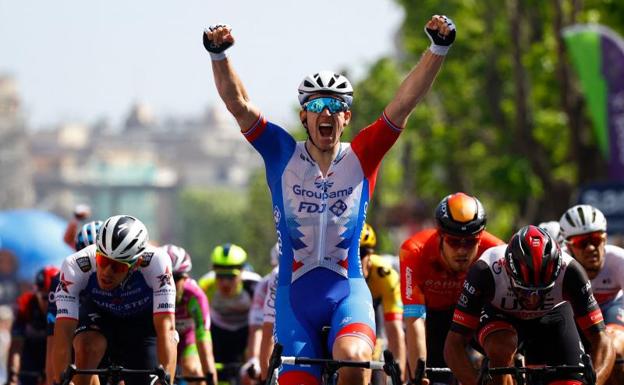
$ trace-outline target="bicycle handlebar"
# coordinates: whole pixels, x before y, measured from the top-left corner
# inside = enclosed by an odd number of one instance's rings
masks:
[[[149,374],[156,375],[162,385],[171,385],[170,377],[162,365],[160,365],[153,369],[127,369],[120,366],[113,365],[103,369],[78,369],[74,364],[70,364],[61,376],[61,380],[60,385],[69,385],[74,375],[88,374],[95,375],[106,375],[116,379],[116,378],[121,379],[123,374]],[[113,380],[113,382],[119,382],[114,380]]]
[[[381,361],[349,361],[343,360],[321,359],[303,357],[283,356],[281,358],[283,364],[292,365],[324,365],[340,367],[355,367],[376,370],[384,370],[385,363]]]
[[[587,353],[581,356],[582,361],[580,365],[563,365],[549,366],[527,367],[518,366],[502,367],[496,367],[490,368],[488,359],[484,358],[479,375],[479,384],[489,384],[492,380],[492,375],[498,375],[511,374],[519,385],[525,383],[523,375],[528,374],[546,375],[551,374],[581,374],[587,385],[594,385],[596,381],[596,377],[591,359]]]
[[[269,362],[269,375],[266,381],[267,385],[271,384],[271,377],[273,372],[283,364],[292,365],[320,365],[330,372],[335,372],[342,367],[353,367],[384,371],[387,375],[391,377],[393,385],[401,385],[401,371],[391,352],[387,350],[384,351],[384,361],[355,361],[341,360],[325,359],[301,357],[287,356],[280,356],[284,348],[279,344],[275,344],[274,349]]]

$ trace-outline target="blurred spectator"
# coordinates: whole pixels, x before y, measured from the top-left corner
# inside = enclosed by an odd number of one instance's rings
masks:
[[[7,368],[6,366],[11,338],[11,330],[13,318],[13,311],[9,306],[5,305],[0,305],[0,383],[6,383],[7,377]]]
[[[78,204],[74,209],[73,214],[73,218],[70,219],[67,225],[63,239],[65,243],[73,249],[75,246],[75,241],[76,235],[81,225],[81,222],[87,220],[91,215],[91,209],[89,205],[83,204]]]
[[[11,306],[14,305],[16,299],[20,292],[17,274],[18,266],[18,261],[14,253],[7,249],[0,249],[0,305],[7,305]]]

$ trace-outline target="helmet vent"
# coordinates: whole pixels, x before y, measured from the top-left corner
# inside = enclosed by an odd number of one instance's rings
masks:
[[[228,256],[230,251],[231,245],[232,244],[228,243],[223,245],[223,254],[226,256]]]
[[[310,82],[307,80],[304,81],[304,86],[307,87],[314,87],[314,85]]]
[[[135,237],[127,246],[126,246],[122,252],[123,253],[127,252],[129,250],[136,244],[137,240]],[[137,235],[138,236],[140,235],[140,231]]]
[[[107,224],[102,227],[101,231],[102,233],[100,238],[101,240],[101,246],[105,249],[107,248],[106,241],[107,229],[108,221]]]
[[[578,211],[579,217],[581,221],[581,223],[584,227],[586,225],[585,220],[585,216],[583,214],[583,209],[582,207],[578,207]]]
[[[333,85],[336,81],[335,77],[332,77],[332,78],[329,83],[328,86],[328,87],[332,87]]]
[[[575,225],[569,213],[566,213],[565,215],[565,219],[571,227],[575,227]]]

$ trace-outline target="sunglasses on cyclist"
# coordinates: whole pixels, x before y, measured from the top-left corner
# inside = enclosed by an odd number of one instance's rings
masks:
[[[480,240],[480,236],[474,237],[459,237],[448,235],[443,235],[444,242],[445,242],[452,248],[457,249],[462,247],[467,248],[471,248],[478,244]]]
[[[343,101],[335,98],[329,97],[322,97],[311,100],[307,102],[303,105],[303,110],[315,113],[321,113],[324,109],[328,109],[331,114],[334,114],[340,112],[344,112],[349,109],[348,105]]]
[[[599,247],[606,239],[606,234],[603,232],[595,232],[593,233],[580,235],[569,237],[565,242],[569,245],[573,246],[573,247],[581,250],[586,248],[590,244],[595,247]]]
[[[98,268],[102,270],[110,266],[114,273],[124,273],[128,272],[133,265],[128,263],[116,261],[112,259],[107,257],[103,254],[96,250],[96,263]]]

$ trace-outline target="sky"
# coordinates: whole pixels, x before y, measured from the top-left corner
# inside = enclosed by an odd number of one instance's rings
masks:
[[[247,89],[252,102],[260,108],[269,119],[286,125],[296,119],[297,85],[306,74],[325,69],[337,71],[347,68],[356,81],[377,58],[394,53],[394,36],[402,23],[402,9],[391,0],[274,0],[258,1],[226,0],[219,2],[204,0],[54,0],[0,0],[0,74],[9,74],[16,79],[28,127],[35,128],[67,122],[88,124],[104,117],[116,126],[123,121],[133,103],[146,102],[158,118],[200,115],[210,104],[221,103],[213,83],[210,60],[201,43],[202,30],[210,24],[226,23],[232,26],[236,43],[227,53]]]

